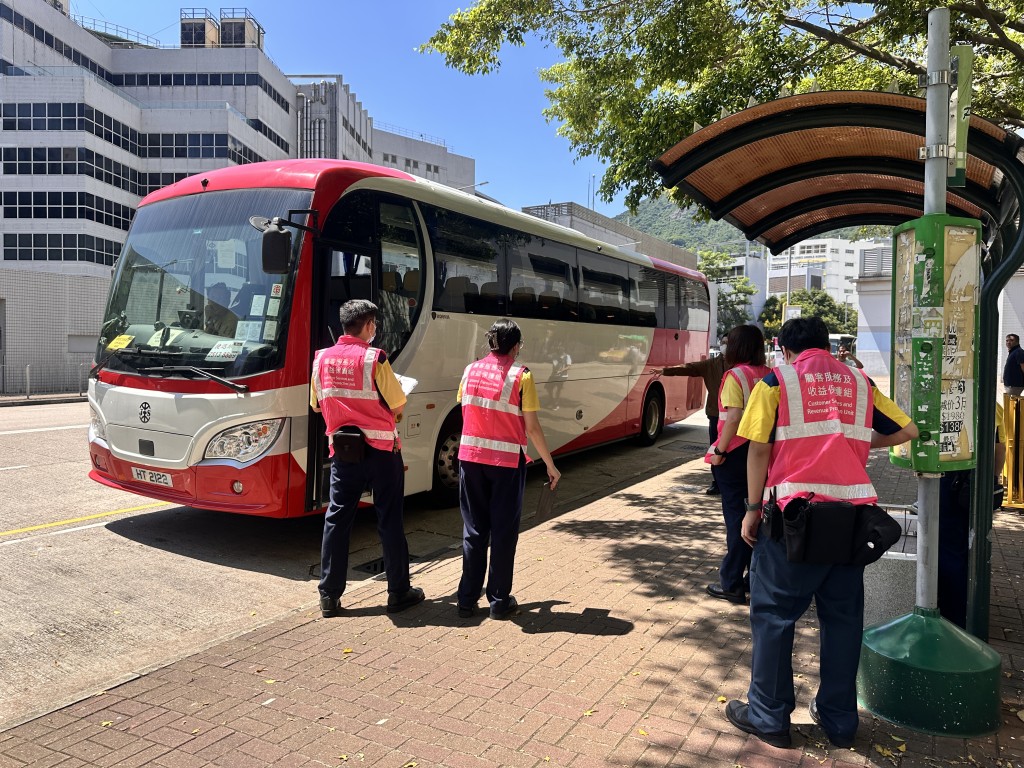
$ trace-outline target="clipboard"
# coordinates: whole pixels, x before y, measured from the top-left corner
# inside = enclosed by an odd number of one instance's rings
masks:
[[[542,486],[538,502],[536,514],[536,518],[538,522],[546,521],[552,518],[553,514],[553,508],[557,491],[552,490],[548,481]]]

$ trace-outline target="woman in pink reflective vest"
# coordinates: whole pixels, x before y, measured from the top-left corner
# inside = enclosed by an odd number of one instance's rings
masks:
[[[552,491],[561,476],[555,466],[538,419],[539,403],[531,372],[515,362],[524,344],[520,329],[513,320],[501,319],[494,323],[486,336],[490,354],[466,367],[457,396],[462,405],[463,427],[459,453],[460,467],[460,507],[464,524],[463,547],[463,572],[457,595],[459,617],[467,618],[474,615],[485,579],[490,618],[503,619],[514,615],[519,604],[511,593],[515,552],[517,544],[525,482],[527,436],[532,441],[545,465]],[[488,567],[488,543],[490,547],[490,562]]]
[[[765,365],[764,336],[758,327],[750,325],[741,325],[732,329],[727,336],[725,359],[726,370],[718,393],[718,438],[712,445],[705,459],[709,463],[721,494],[721,502],[726,531],[727,551],[720,564],[719,582],[707,585],[706,590],[710,596],[745,605],[749,584],[751,550],[742,539],[741,528],[745,513],[746,471],[748,440],[737,435],[737,429],[753,387],[771,370]]]

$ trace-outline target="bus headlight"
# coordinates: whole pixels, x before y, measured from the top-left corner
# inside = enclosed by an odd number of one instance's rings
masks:
[[[230,459],[244,463],[256,459],[271,447],[281,430],[284,419],[268,419],[235,426],[220,432],[211,439],[205,453],[206,459]]]
[[[97,410],[90,408],[90,427],[91,437],[100,440],[106,441],[105,429],[105,425],[102,419],[96,411]]]

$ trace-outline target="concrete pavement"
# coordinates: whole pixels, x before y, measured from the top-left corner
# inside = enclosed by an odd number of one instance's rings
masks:
[[[880,721],[864,711],[855,748],[833,749],[805,712],[817,684],[817,626],[813,611],[799,624],[795,653],[799,709],[794,713],[794,749],[780,751],[735,730],[724,718],[725,700],[746,697],[751,634],[744,608],[706,597],[703,586],[714,580],[724,544],[719,500],[702,494],[710,475],[699,459],[528,529],[519,540],[515,588],[521,611],[509,621],[457,618],[453,597],[462,565],[458,556],[414,566],[414,583],[426,589],[428,602],[394,617],[384,612],[385,584],[373,579],[346,593],[344,617],[321,620],[312,593],[308,608],[251,633],[229,639],[78,702],[0,733],[0,766],[336,766],[356,764],[382,766],[684,766],[716,768],[783,766],[1024,766],[1024,693],[1024,623],[1021,618],[1021,557],[1024,523],[1014,512],[997,513],[993,543],[991,643],[1003,656],[1002,727],[996,735],[968,740],[926,736]],[[883,503],[909,503],[917,493],[914,474],[890,466],[883,452],[875,452],[870,470]]]

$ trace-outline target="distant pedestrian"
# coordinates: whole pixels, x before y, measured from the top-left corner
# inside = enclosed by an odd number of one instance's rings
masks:
[[[844,363],[851,367],[859,369],[863,369],[864,367],[860,360],[844,345],[840,345],[838,349],[836,357],[839,361]]]
[[[1004,368],[1003,377],[1004,390],[1006,394],[1020,396],[1024,390],[1024,349],[1021,348],[1018,334],[1008,334],[1005,339],[1008,355]]]
[[[765,342],[761,330],[752,324],[734,327],[728,334],[724,358],[726,369],[718,393],[718,434],[706,457],[721,492],[721,502],[726,531],[726,553],[721,562],[718,582],[707,585],[706,591],[710,596],[745,605],[748,590],[751,549],[743,540],[741,528],[744,517],[747,485],[746,467],[749,441],[736,433],[754,386],[771,371],[765,364]]]
[[[664,368],[662,372],[663,376],[701,376],[707,390],[705,409],[708,422],[709,445],[713,444],[718,438],[718,423],[719,419],[718,398],[718,393],[725,370],[725,354],[727,350],[727,337],[723,336],[720,341],[719,350],[720,354],[701,360]],[[711,495],[718,495],[721,491],[712,473],[712,481],[705,493]]]
[[[814,599],[820,626],[819,687],[809,706],[810,715],[836,747],[852,746],[858,726],[856,679],[862,637],[864,600],[863,565],[827,564],[828,552],[814,552],[807,562],[789,562],[786,542],[762,522],[762,505],[771,490],[783,512],[793,503],[841,501],[867,505],[878,500],[866,468],[870,448],[896,445],[917,437],[917,426],[861,372],[853,370],[831,357],[827,326],[817,316],[787,320],[778,337],[786,360],[755,387],[737,432],[751,441],[747,467],[748,505],[742,528],[743,539],[752,547],[750,619],[752,636],[751,680],[746,704],[736,700],[728,702],[725,715],[734,726],[776,747],[791,747],[790,716],[795,707],[792,656],[795,626]]]
[[[323,411],[332,459],[330,501],[324,522],[319,590],[321,612],[324,619],[340,615],[340,598],[345,591],[351,530],[363,491],[371,488],[383,551],[388,587],[387,612],[399,612],[424,600],[424,591],[410,585],[409,554],[403,525],[404,467],[396,420],[403,410],[407,399],[384,351],[371,346],[377,327],[377,306],[367,300],[351,300],[341,306],[339,315],[344,334],[333,347],[318,351],[313,363],[310,404],[314,411]],[[346,440],[353,455],[343,455],[340,449]]]
[[[462,405],[463,427],[459,452],[460,470],[460,508],[464,524],[463,539],[463,570],[457,594],[458,615],[465,618],[474,615],[486,579],[486,594],[491,619],[505,619],[515,614],[518,604],[511,591],[525,485],[527,436],[531,440],[545,465],[551,490],[556,488],[561,476],[554,463],[537,416],[540,406],[532,375],[526,367],[515,362],[524,345],[519,326],[512,320],[502,319],[495,322],[485,336],[491,353],[465,368],[457,397]]]

